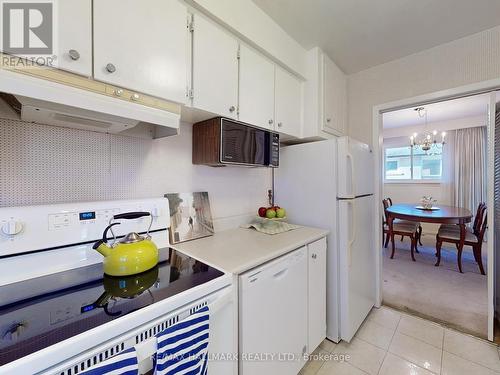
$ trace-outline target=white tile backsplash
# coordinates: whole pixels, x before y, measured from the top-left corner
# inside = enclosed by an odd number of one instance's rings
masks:
[[[271,185],[271,170],[262,168],[241,168],[235,167],[215,168],[192,165],[191,159],[192,151],[191,147],[192,125],[181,123],[180,136],[150,140],[35,124],[9,119],[0,119],[0,206],[13,206],[58,203],[66,202],[123,199],[161,196],[169,192],[209,191],[216,231],[231,228],[246,222],[256,215],[257,208],[267,203],[267,191]]]

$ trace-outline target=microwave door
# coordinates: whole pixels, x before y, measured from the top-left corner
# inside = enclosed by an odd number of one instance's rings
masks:
[[[237,123],[226,120],[222,120],[221,128],[222,136],[221,161],[223,163],[243,164],[254,165],[265,165],[266,154],[265,149],[265,132],[261,130],[253,128]]]
[[[267,147],[266,132],[260,130],[256,130],[255,135],[255,141],[254,164],[263,165],[267,165],[266,161]]]

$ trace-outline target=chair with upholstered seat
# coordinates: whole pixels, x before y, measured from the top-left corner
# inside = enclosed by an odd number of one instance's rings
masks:
[[[487,225],[487,209],[485,204],[482,204],[478,210],[472,229],[466,228],[464,246],[471,246],[473,250],[473,255],[482,275],[486,275],[484,269],[482,262],[482,256],[481,252],[482,248],[482,244]],[[439,230],[436,236],[436,248],[438,260],[435,266],[439,266],[441,255],[442,242],[454,243],[458,251],[457,256],[457,262],[460,273],[463,273],[462,268],[462,251],[459,247],[460,239],[460,229],[457,230],[455,227],[445,226],[442,225]]]
[[[415,222],[399,220],[393,220],[393,235],[399,235],[403,238],[406,236],[410,237],[411,241],[411,256],[413,261],[416,261],[414,254],[414,250],[418,252],[417,243],[419,235],[419,223]],[[388,223],[388,217],[387,210],[391,204],[390,198],[385,198],[387,199],[383,199],[384,213],[385,218],[384,227],[384,232],[387,235],[385,243],[386,248],[391,237],[390,229]],[[395,252],[395,245],[393,240],[392,243],[392,252],[390,258],[393,259]]]
[[[387,221],[387,218],[385,214],[385,210],[389,207],[393,205],[391,198],[387,197],[386,200],[387,204],[384,204],[384,208],[383,229],[383,233],[385,236],[385,240],[384,247],[387,249],[390,238],[389,229]],[[393,224],[408,224],[410,225],[417,224],[418,228],[417,237],[418,243],[423,246],[421,241],[422,231],[422,227],[420,222],[415,222],[399,219],[394,219]],[[418,254],[419,252],[417,246],[416,245],[415,249]],[[402,242],[405,236],[401,236],[401,240]]]
[[[481,212],[486,206],[485,202],[481,202],[478,206],[474,220],[474,222],[472,228],[473,230],[477,227],[479,218]],[[460,231],[460,226],[456,224],[442,224],[439,229],[441,229],[449,231]]]

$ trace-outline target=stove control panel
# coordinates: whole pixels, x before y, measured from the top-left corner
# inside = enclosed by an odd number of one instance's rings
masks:
[[[95,225],[96,222],[104,222],[108,223],[113,216],[123,212],[118,207],[112,208],[94,211],[78,212],[67,212],[48,214],[48,222],[49,230],[59,230],[78,225]]]
[[[150,230],[155,231],[170,227],[169,206],[167,198],[152,198],[150,199],[74,203],[51,205],[0,208],[0,256],[20,254],[26,252],[56,248],[94,242],[101,238],[104,230],[113,216],[121,213],[142,211],[151,212],[153,220]],[[120,224],[113,228],[116,235],[121,236],[131,232],[145,233],[150,225],[151,217],[143,217],[135,220],[121,220]]]

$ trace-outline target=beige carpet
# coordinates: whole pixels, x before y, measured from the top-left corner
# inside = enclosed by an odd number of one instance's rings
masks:
[[[396,238],[396,252],[393,260],[389,258],[391,244],[383,252],[383,303],[389,306],[416,314],[428,319],[436,321],[462,331],[486,338],[487,334],[487,277],[480,274],[469,247],[464,248],[464,252],[462,257],[463,275],[458,272],[455,247],[451,244],[443,244],[441,266],[435,268],[435,237],[431,235],[424,235],[422,241],[424,246],[419,246],[420,254],[415,254],[416,262],[411,262],[409,239],[405,238],[404,242],[400,242],[400,238]],[[486,270],[487,266],[485,253],[486,245],[483,245],[483,265]]]

